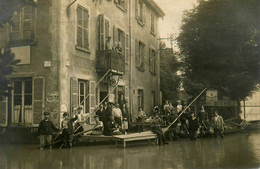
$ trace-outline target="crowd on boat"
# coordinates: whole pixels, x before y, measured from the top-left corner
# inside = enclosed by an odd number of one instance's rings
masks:
[[[56,128],[49,118],[49,113],[44,111],[44,119],[40,122],[38,131],[40,140],[40,150],[47,146],[50,149],[53,143],[52,139],[52,135],[54,131],[61,133],[63,147],[71,148],[72,146],[73,137],[82,135],[83,133],[94,135],[103,135],[108,136],[126,134],[129,132],[141,132],[147,129],[158,135],[159,144],[167,144],[169,140],[176,140],[181,136],[185,135],[190,137],[191,140],[196,140],[199,133],[202,137],[208,134],[220,135],[223,139],[224,123],[223,119],[216,110],[213,114],[208,114],[203,105],[201,106],[199,111],[197,112],[191,110],[186,101],[182,101],[178,100],[176,106],[173,106],[170,102],[166,100],[163,106],[155,106],[151,113],[146,113],[141,106],[136,119],[134,121],[127,109],[126,102],[110,103],[112,102],[105,102],[98,107],[95,111],[96,112],[94,117],[95,121],[94,128],[87,130],[85,129],[83,124],[89,121],[89,114],[84,114],[82,106],[77,107],[71,117],[67,112],[63,112],[63,119],[61,125],[61,129]]]

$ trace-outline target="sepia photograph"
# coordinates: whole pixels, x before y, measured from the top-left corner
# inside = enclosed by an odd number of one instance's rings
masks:
[[[0,169],[260,169],[260,0],[0,0]]]

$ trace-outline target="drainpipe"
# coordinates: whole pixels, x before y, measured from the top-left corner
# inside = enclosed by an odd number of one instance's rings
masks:
[[[131,2],[133,1],[129,0],[128,3],[129,1],[129,19],[128,17],[129,21],[129,41],[130,39],[129,46],[129,53],[130,51],[129,56],[129,110],[131,117],[130,115],[131,119],[129,120],[130,124],[132,122],[133,108],[133,98],[132,93],[133,89],[132,84],[132,21],[131,17],[132,13],[132,6]]]
[[[74,1],[70,3],[67,7],[67,16],[69,16],[69,8],[78,0],[74,0]]]

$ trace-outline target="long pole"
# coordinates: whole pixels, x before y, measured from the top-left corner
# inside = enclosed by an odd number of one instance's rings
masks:
[[[79,105],[81,105],[89,96],[93,91],[95,89],[96,89],[99,84],[106,76],[110,71],[112,69],[109,69],[105,74],[98,82],[95,86],[96,87],[92,89],[85,98],[81,101]]]
[[[206,90],[206,88],[191,102],[188,106],[185,107],[185,108],[173,122],[171,123],[170,124],[168,127],[163,130],[163,132],[165,132],[176,122],[187,109],[201,96]]]

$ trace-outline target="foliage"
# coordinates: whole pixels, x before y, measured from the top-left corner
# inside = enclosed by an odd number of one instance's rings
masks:
[[[185,90],[192,95],[199,93],[204,87],[209,87],[217,89],[221,93],[231,97],[232,99],[241,100],[248,96],[251,92],[255,90],[256,86],[260,81],[260,70],[259,66],[260,60],[259,54],[260,54],[260,0],[209,0],[207,1],[201,1],[198,6],[191,10],[186,12],[183,19],[183,23],[179,37],[177,38],[183,59],[184,78],[183,83]]]
[[[2,52],[0,52],[0,97],[1,95],[0,100],[4,99],[1,97],[6,96],[8,96],[10,90],[12,89],[9,84],[10,82],[7,77],[9,75],[14,71],[14,67],[18,62],[19,64],[20,60],[14,60],[14,54],[8,49],[7,49]]]
[[[177,54],[172,52],[174,51],[170,48],[166,48],[165,45],[160,44],[160,85],[162,93],[163,98],[164,102],[166,100],[172,100],[170,101],[176,102],[178,95],[179,88],[180,82],[180,78],[177,74],[177,72],[179,68],[179,64],[176,58]]]
[[[10,90],[12,89],[10,86],[10,82],[7,76],[11,74],[14,70],[14,66],[21,61],[19,60],[15,60],[15,57],[13,53],[11,53],[10,49],[5,48],[7,49],[0,49],[0,101],[2,100],[4,96],[8,96],[9,93],[10,95]],[[6,24],[8,23],[12,25],[12,17],[15,11],[18,11],[21,6],[28,5],[35,5],[35,4],[33,0],[0,0],[0,28],[1,28]]]

